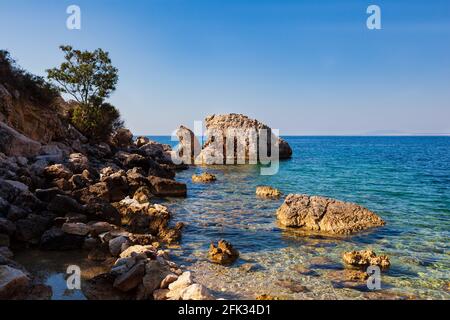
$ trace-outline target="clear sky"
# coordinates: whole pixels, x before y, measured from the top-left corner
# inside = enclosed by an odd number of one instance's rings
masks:
[[[63,60],[58,45],[69,44],[82,49],[102,48],[109,51],[114,64],[120,71],[118,89],[111,97],[111,102],[119,108],[128,126],[136,134],[170,134],[180,123],[193,128],[193,121],[203,119],[207,114],[236,112],[247,114],[279,129],[281,134],[362,134],[382,132],[423,133],[450,133],[450,1],[380,0],[361,1],[273,0],[147,0],[138,1],[61,0],[0,0],[0,48],[8,49],[23,67],[34,73],[44,75],[47,68],[57,65]],[[368,30],[366,26],[366,9],[371,3],[381,6],[382,30]],[[66,7],[72,3],[81,7],[81,30],[67,30],[66,25]]]

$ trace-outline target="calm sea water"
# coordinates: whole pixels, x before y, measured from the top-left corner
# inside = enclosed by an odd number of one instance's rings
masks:
[[[171,248],[174,259],[194,272],[196,280],[211,289],[216,297],[231,298],[254,298],[258,295],[265,294],[288,299],[372,299],[393,298],[450,299],[450,137],[285,137],[293,149],[293,159],[281,162],[278,174],[271,176],[261,176],[258,167],[249,165],[235,166],[196,167],[178,173],[176,179],[188,184],[188,196],[184,199],[169,199],[161,200],[173,214],[173,220],[186,222],[181,245]],[[358,203],[377,213],[387,222],[386,226],[348,237],[329,237],[302,233],[295,230],[283,228],[277,224],[275,212],[284,200],[262,200],[255,197],[256,185],[270,185],[279,189],[284,193],[301,193],[326,196]],[[16,256],[17,260],[53,287],[53,299],[85,299],[82,291],[66,290],[65,272],[68,265],[81,265],[83,280],[106,271],[87,260],[85,253],[37,252],[24,251]],[[342,253],[346,251],[370,248],[381,254],[390,255],[392,267],[381,276],[381,291],[370,291],[365,284],[354,285],[342,283]],[[218,266],[207,262],[207,253],[210,241],[229,240],[241,253],[239,260],[231,267]],[[217,182],[210,184],[192,184],[191,175],[207,170],[217,176]],[[150,137],[162,143],[177,144],[168,137]],[[254,270],[247,272],[245,266],[251,265]],[[306,268],[308,273],[297,271]]]
[[[187,223],[180,249],[175,250],[184,264],[195,271],[197,277],[222,297],[251,298],[264,293],[291,298],[353,298],[401,296],[449,299],[450,272],[450,137],[285,137],[293,149],[293,159],[281,162],[278,174],[271,176],[260,176],[258,167],[249,165],[233,166],[198,167],[177,173],[177,179],[188,184],[188,195],[187,199],[170,199],[165,201],[174,214],[174,220]],[[271,185],[285,193],[300,193],[325,196],[358,203],[377,213],[387,222],[386,226],[353,236],[332,238],[305,234],[283,228],[277,224],[275,213],[283,200],[262,200],[255,197],[256,185]],[[341,255],[345,250],[372,248],[378,253],[389,254],[393,266],[382,275],[382,291],[370,292],[364,286],[353,288],[337,285],[335,271],[342,269]],[[206,254],[210,242],[224,238],[231,242],[241,253],[241,258],[235,266],[227,268],[206,263]],[[191,184],[191,174],[207,171],[217,175],[218,181],[212,184]],[[294,292],[279,283],[286,279],[307,286],[307,292]],[[311,275],[300,275],[294,271],[299,265],[311,269]],[[176,144],[167,137],[150,137],[162,143]],[[246,273],[240,265],[250,263],[257,269]]]

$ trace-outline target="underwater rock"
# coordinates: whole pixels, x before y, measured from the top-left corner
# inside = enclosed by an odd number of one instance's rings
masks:
[[[347,264],[352,266],[365,267],[371,265],[375,265],[381,268],[387,268],[391,265],[388,256],[384,255],[377,256],[375,252],[371,250],[362,250],[360,251],[355,251],[345,252],[343,255],[343,261]]]
[[[257,186],[256,190],[256,194],[258,197],[267,198],[278,198],[281,196],[281,192],[277,189],[269,186]]]
[[[228,265],[233,263],[239,256],[239,252],[235,249],[233,247],[230,243],[224,240],[220,240],[217,246],[211,243],[208,254],[208,257],[211,262],[223,265]]]
[[[216,181],[216,176],[212,174],[204,172],[205,173],[203,173],[199,175],[192,175],[192,182],[199,183],[208,183]]]
[[[335,234],[349,234],[370,228],[384,225],[385,223],[379,216],[365,208],[356,204],[318,196],[312,196],[296,194],[289,194],[282,205],[277,211],[277,217],[281,224],[287,227],[303,228],[309,230],[326,233]]]

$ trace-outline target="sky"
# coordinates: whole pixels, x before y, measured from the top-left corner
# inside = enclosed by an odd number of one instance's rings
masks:
[[[243,113],[280,130],[281,135],[449,134],[450,132],[450,1],[360,0],[323,1],[311,0],[124,0],[0,0],[0,49],[7,49],[22,67],[36,74],[45,75],[46,69],[59,65],[63,61],[58,45],[68,44],[80,49],[94,50],[99,47],[109,52],[113,63],[119,70],[119,83],[110,100],[121,112],[127,126],[136,134],[170,135],[180,124],[193,128],[195,122],[210,114]],[[368,30],[366,8],[373,3],[381,8],[381,30]],[[81,30],[69,30],[66,26],[68,5],[78,5],[81,10]]]

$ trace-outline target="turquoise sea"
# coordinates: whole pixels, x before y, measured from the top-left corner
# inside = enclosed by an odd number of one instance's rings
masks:
[[[260,294],[269,294],[284,298],[302,299],[315,298],[339,299],[354,298],[393,298],[450,299],[450,137],[292,137],[285,137],[293,149],[292,159],[281,162],[278,174],[271,176],[260,176],[258,167],[249,165],[231,166],[195,167],[178,173],[176,179],[188,183],[188,195],[187,199],[169,199],[165,202],[174,214],[174,221],[182,221],[186,223],[181,246],[174,249],[183,264],[194,271],[197,278],[220,296],[226,298],[252,298]],[[294,193],[321,195],[358,203],[377,213],[387,222],[386,226],[348,237],[328,237],[284,229],[277,224],[275,213],[283,200],[262,200],[255,197],[255,188],[259,185],[269,185],[277,188],[285,194]],[[382,290],[372,292],[365,286],[342,283],[339,271],[343,269],[341,256],[344,251],[371,248],[378,253],[390,255],[392,267],[382,274]],[[239,261],[230,268],[213,265],[207,262],[206,255],[210,241],[229,240],[242,253]],[[192,184],[191,175],[207,170],[217,176],[217,182],[210,184]],[[151,137],[159,142],[176,145],[169,137]],[[292,289],[292,284],[305,286],[302,290]],[[306,274],[297,272],[301,266],[309,270]],[[250,264],[254,270],[249,272],[245,268]]]

